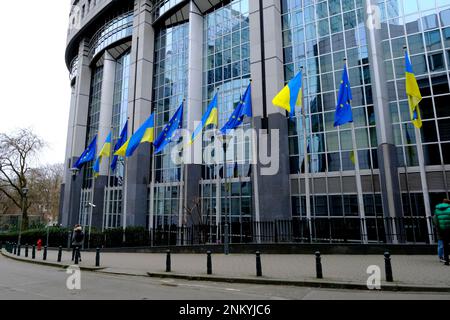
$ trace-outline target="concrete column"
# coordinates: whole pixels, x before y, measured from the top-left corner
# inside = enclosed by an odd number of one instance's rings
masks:
[[[153,76],[154,42],[154,30],[152,26],[152,17],[150,12],[152,7],[152,1],[148,0],[136,0],[135,8],[130,67],[129,100],[128,106],[129,124],[129,136],[137,130],[143,122],[148,119],[152,111],[151,107]],[[149,143],[139,146],[132,158],[127,158],[126,169],[124,200],[124,213],[126,216],[126,225],[146,226],[146,216],[148,212],[148,190],[148,186],[150,182],[150,162],[151,156]]]
[[[99,126],[97,148],[97,155],[98,155],[107,137],[111,131],[111,126],[113,107],[115,76],[116,61],[115,60],[108,51],[105,51],[104,56],[103,76],[102,85],[101,104],[99,120]],[[108,159],[103,159],[102,163],[101,163],[99,175],[102,176],[107,176],[109,163]]]
[[[202,101],[202,89],[201,85],[192,85],[202,83],[203,51],[203,24],[204,20],[202,15],[193,1],[190,2],[189,24],[188,84],[187,111],[187,125],[190,132],[192,132],[201,120],[203,114]],[[193,206],[193,201],[200,196],[199,191],[199,182],[201,178],[201,174],[202,152],[192,152],[189,156],[189,164],[186,165],[184,179],[185,177],[184,198],[184,206],[190,208]],[[202,150],[202,138],[198,137],[190,150]]]
[[[381,29],[376,28],[376,21],[373,21],[372,8],[377,7],[378,1],[374,0],[366,0],[366,26],[367,40],[369,48],[369,55],[372,89],[377,128],[378,148],[378,156],[381,180],[381,186],[383,202],[383,209],[385,216],[393,218],[402,216],[401,197],[398,175],[397,163],[398,163],[392,125],[392,120],[390,116],[387,85],[384,72],[379,72],[384,69],[382,49],[379,45],[383,39]],[[397,233],[399,230],[390,230],[391,226],[387,225],[387,232]],[[395,238],[391,241],[398,242]]]
[[[88,53],[88,40],[84,39],[80,42],[79,51],[79,56],[78,73],[72,96],[68,133],[67,146],[65,163],[65,182],[62,209],[60,223],[66,226],[72,226],[78,222],[79,208],[79,203],[81,192],[82,176],[82,172],[75,178],[73,178],[70,169],[78,159],[86,147],[86,130],[88,118],[88,114],[90,90],[91,76],[90,61]]]
[[[256,220],[291,219],[291,204],[290,197],[288,133],[286,114],[283,110],[272,105],[271,101],[284,85],[281,15],[281,7],[280,0],[250,0],[250,40],[252,44],[250,53],[252,80],[252,101],[254,116],[254,129],[269,129],[262,132],[269,133],[267,150],[279,160],[279,169],[277,175],[261,175],[262,166],[258,158],[258,164],[252,174],[253,181],[259,181],[254,184],[254,201],[260,201],[254,205],[260,211],[255,214]],[[272,130],[279,130],[279,135],[272,146]],[[262,148],[260,135],[257,140],[258,149]],[[257,197],[261,193],[265,197]]]
[[[114,58],[110,55],[108,51],[105,51],[104,56],[102,87],[101,99],[100,106],[99,125],[97,141],[97,157],[105,141],[111,130],[111,126],[113,106],[116,62]],[[93,203],[96,207],[92,209],[92,226],[98,228],[102,228],[104,205],[104,192],[108,179],[108,175],[109,159],[102,159],[99,175],[95,180],[95,183],[93,187]]]

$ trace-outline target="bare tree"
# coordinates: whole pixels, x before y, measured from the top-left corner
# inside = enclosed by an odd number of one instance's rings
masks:
[[[28,176],[30,169],[30,164],[35,158],[37,154],[45,145],[44,141],[29,129],[21,129],[11,135],[0,133],[0,192],[8,198],[16,206],[22,210],[22,230],[28,229],[29,222],[28,213],[31,204],[26,195],[28,187]]]
[[[35,169],[31,169],[28,177],[28,181],[30,188],[28,199],[30,200],[30,210],[31,210],[44,216],[45,220],[49,220],[50,219],[54,221],[58,215],[59,210],[60,188],[63,180],[64,164],[54,164],[52,165],[48,165]]]
[[[191,225],[197,233],[198,238],[199,242],[203,244],[207,242],[208,224],[205,223],[202,215],[202,211],[201,198],[197,198],[193,199],[190,206],[184,206],[185,215],[183,218],[183,223],[187,225],[187,219],[190,219]]]

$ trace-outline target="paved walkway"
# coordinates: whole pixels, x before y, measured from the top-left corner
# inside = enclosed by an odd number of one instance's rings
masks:
[[[410,256],[402,255],[394,256],[392,258],[392,267],[395,284],[404,285],[427,286],[450,287],[450,267],[444,265],[438,261],[437,257],[418,255]],[[365,284],[369,275],[366,272],[368,266],[377,265],[381,268],[383,281],[385,279],[384,266],[384,257],[376,255],[323,255],[322,260],[324,280],[331,281]],[[262,255],[263,278],[300,281],[315,281],[315,255],[269,255]],[[103,272],[124,273],[135,275],[147,275],[147,272],[158,273],[165,273],[166,254],[137,253],[101,253],[101,266],[106,267]],[[220,254],[213,254],[213,275],[224,277],[256,278],[256,264],[254,255],[240,254],[232,254],[228,256]],[[206,276],[206,255],[194,254],[172,254],[172,272],[178,274],[197,275]],[[95,266],[95,252],[83,252],[81,266]],[[57,251],[48,251],[48,262],[57,262]],[[71,264],[71,253],[64,251],[62,263]],[[38,252],[35,260],[42,260],[42,252]]]

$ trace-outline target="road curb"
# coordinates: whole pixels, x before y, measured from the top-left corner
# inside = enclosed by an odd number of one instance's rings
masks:
[[[66,269],[74,264],[66,264],[53,262],[37,260],[31,260],[26,258],[18,257],[12,254],[5,252],[3,248],[1,251],[2,256],[14,260],[32,264],[36,264],[41,265],[53,267],[65,269]],[[107,267],[94,267],[82,266],[78,265],[79,269],[83,271],[99,271],[104,269]]]
[[[135,274],[124,272],[116,272],[104,271],[109,267],[93,267],[79,266],[80,270],[100,273],[104,274],[139,277],[164,278],[178,279],[192,281],[203,281],[229,283],[254,284],[265,285],[278,285],[328,289],[339,289],[354,290],[369,291],[366,284],[323,280],[322,281],[304,280],[291,280],[264,278],[245,278],[217,276],[199,275],[194,275],[170,273],[146,272],[147,275],[141,274]],[[416,292],[439,293],[450,293],[450,287],[427,286],[413,285],[407,285],[399,283],[388,284],[383,282],[380,291],[401,292]],[[59,263],[22,258],[6,252],[2,249],[1,253],[4,257],[22,262],[66,269],[71,265],[68,264],[61,264]]]
[[[331,281],[313,281],[303,280],[299,281],[293,280],[273,279],[265,278],[246,278],[226,277],[216,276],[196,275],[192,275],[168,273],[161,273],[147,272],[147,276],[155,278],[165,278],[180,279],[194,281],[206,281],[232,283],[252,284],[269,285],[276,285],[291,286],[315,288],[332,289],[362,290],[369,291],[367,285],[358,283]],[[389,284],[383,283],[380,291],[405,292],[420,292],[443,293],[450,293],[450,287],[436,287],[412,285],[394,284]]]

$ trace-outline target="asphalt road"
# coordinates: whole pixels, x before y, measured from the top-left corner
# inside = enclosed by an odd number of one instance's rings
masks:
[[[129,300],[264,300],[292,299],[301,300],[321,299],[338,300],[356,299],[361,300],[386,299],[429,300],[450,300],[450,294],[403,293],[337,290],[327,290],[285,286],[254,285],[244,284],[229,284],[209,282],[199,282],[127,276],[119,276],[88,272],[81,272],[81,290],[68,290],[66,284],[68,276],[65,270],[15,261],[0,256],[0,300],[44,300],[59,299],[114,300],[118,299]]]

